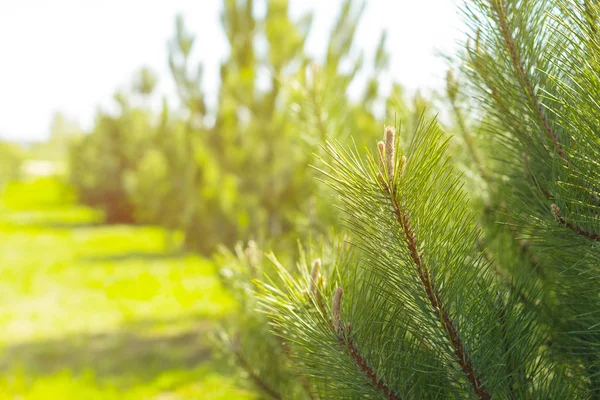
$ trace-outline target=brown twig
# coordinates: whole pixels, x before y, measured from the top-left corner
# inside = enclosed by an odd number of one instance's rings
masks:
[[[419,246],[409,220],[407,213],[401,209],[395,196],[393,196],[393,206],[396,217],[404,232],[407,244],[413,261],[417,267],[418,276],[424,288],[431,305],[447,333],[458,362],[461,368],[466,375],[476,395],[482,400],[486,400],[491,399],[491,395],[483,385],[480,378],[475,371],[472,361],[469,357],[465,349],[462,341],[437,290],[434,285],[428,267],[425,265],[422,254],[419,250]]]
[[[382,176],[383,171],[379,171],[378,178],[383,188],[390,198],[391,202],[391,207],[396,219],[403,231],[410,254],[413,261],[417,268],[418,276],[422,284],[431,305],[434,313],[447,333],[451,345],[460,367],[467,376],[474,392],[480,400],[487,400],[491,399],[491,395],[483,385],[480,378],[475,371],[473,364],[466,351],[447,309],[442,302],[441,297],[438,291],[435,287],[429,270],[423,258],[423,254],[417,241],[415,233],[410,223],[408,213],[403,208],[397,195],[396,184],[392,179],[385,181]],[[404,175],[404,166],[407,160],[403,157],[401,169],[398,171],[399,175]],[[394,178],[397,175],[393,173],[387,176]]]
[[[597,233],[588,231],[588,230],[579,226],[573,224],[565,220],[561,213],[559,208],[556,204],[552,204],[551,207],[552,212],[556,220],[562,224],[569,229],[575,232],[580,235],[584,236],[588,238],[596,241],[600,241],[600,235]]]
[[[371,383],[381,391],[388,400],[401,400],[401,397],[394,392],[381,378],[379,378],[371,366],[367,362],[358,349],[350,337],[349,332],[349,327],[344,327],[343,321],[341,315],[341,300],[343,293],[342,288],[337,288],[333,301],[332,312],[332,327],[338,339],[340,346],[344,347],[346,352],[353,360],[360,370],[364,373]]]
[[[378,378],[376,374],[363,357],[351,339],[344,340],[341,336],[339,339],[340,344],[346,346],[346,351],[354,361],[359,368],[369,379],[373,385],[374,385],[383,392],[387,399],[392,400],[401,400],[401,398],[396,394],[386,385],[382,379]]]
[[[403,210],[397,197],[394,189],[389,190],[390,185],[386,185],[386,189],[391,198],[393,211],[397,221],[403,230],[408,248],[412,259],[416,266],[418,275],[434,312],[442,324],[444,329],[447,333],[459,365],[462,370],[467,376],[473,390],[480,400],[487,400],[491,399],[491,395],[483,385],[480,378],[475,371],[473,364],[466,351],[458,333],[451,319],[448,311],[442,302],[441,298],[432,280],[429,269],[425,263],[417,241],[415,233],[410,223],[407,212]]]

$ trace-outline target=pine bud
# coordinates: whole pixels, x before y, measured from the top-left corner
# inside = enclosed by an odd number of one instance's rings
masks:
[[[395,136],[396,132],[394,127],[388,126],[385,129],[385,154],[386,166],[388,177],[389,182],[393,182],[394,172],[395,145]]]
[[[321,260],[318,258],[313,261],[312,265],[311,278],[309,286],[310,292],[315,298],[318,294],[318,287],[319,275],[321,264]]]
[[[333,326],[335,330],[338,335],[342,335],[344,330],[343,322],[341,315],[341,299],[343,294],[343,290],[340,286],[336,290],[333,300],[332,311],[332,320]]]
[[[379,168],[380,170],[377,176],[378,179],[382,186],[387,190],[387,186],[386,179],[384,179],[385,171],[384,166],[386,162],[385,153],[385,144],[383,141],[379,141],[377,144],[379,159]]]

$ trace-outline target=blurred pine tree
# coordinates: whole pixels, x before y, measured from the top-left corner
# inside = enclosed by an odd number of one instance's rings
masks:
[[[80,200],[86,204],[103,209],[108,223],[115,223],[134,222],[134,208],[129,195],[128,176],[135,168],[148,142],[149,134],[153,129],[149,109],[133,106],[124,94],[118,93],[114,96],[120,108],[116,116],[100,111],[97,117],[95,127],[91,133],[78,138],[72,142],[69,153],[70,179],[74,186],[78,189]]]
[[[221,66],[219,91],[216,108],[209,111],[203,86],[203,68],[192,61],[198,40],[188,30],[182,17],[177,17],[174,36],[169,44],[169,64],[183,110],[168,105],[165,99],[161,117],[148,113],[149,99],[156,85],[156,77],[147,67],[140,70],[133,83],[133,94],[121,96],[122,109],[117,117],[100,116],[95,131],[72,149],[71,180],[80,188],[82,201],[106,208],[109,222],[135,221],[160,224],[173,231],[184,231],[186,248],[209,254],[221,243],[231,248],[239,240],[255,239],[276,248],[292,248],[297,236],[322,235],[338,220],[328,207],[332,194],[316,182],[316,175],[311,168],[327,139],[348,140],[351,132],[365,132],[354,140],[361,146],[375,138],[376,105],[385,103],[377,82],[389,64],[383,34],[374,55],[373,70],[362,97],[357,101],[348,100],[348,89],[364,66],[364,55],[355,56],[354,36],[364,5],[346,0],[332,29],[324,62],[319,66],[306,54],[304,47],[312,22],[311,13],[292,20],[287,1],[275,0],[266,3],[265,16],[256,16],[253,1],[228,1],[223,2],[222,25],[231,50]],[[399,122],[409,117],[414,121],[412,110],[398,91],[392,93],[394,105],[404,110]],[[132,132],[132,119],[143,120],[136,128],[146,132]],[[141,106],[134,106],[133,95],[142,96]]]

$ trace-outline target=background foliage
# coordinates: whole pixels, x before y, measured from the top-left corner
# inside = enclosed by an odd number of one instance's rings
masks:
[[[328,137],[346,141],[352,131],[359,147],[371,141],[376,133],[375,124],[384,116],[375,110],[385,104],[391,118],[411,124],[428,103],[423,100],[417,105],[404,102],[402,90],[397,83],[384,96],[378,80],[389,64],[384,33],[372,60],[367,60],[353,48],[353,37],[364,6],[354,1],[344,2],[328,40],[325,60],[319,65],[306,54],[304,46],[312,21],[311,13],[292,21],[287,1],[268,1],[266,16],[258,19],[253,13],[253,1],[224,1],[222,25],[229,43],[229,54],[220,67],[221,82],[216,107],[209,109],[203,87],[202,65],[193,65],[192,56],[203,45],[186,28],[183,18],[178,18],[174,36],[169,44],[169,63],[182,108],[173,106],[164,99],[162,114],[154,115],[145,105],[144,99],[151,96],[156,79],[148,69],[142,69],[134,81],[132,90],[115,96],[119,106],[115,115],[100,111],[94,130],[71,147],[70,176],[84,203],[105,209],[107,222],[138,222],[159,224],[171,230],[184,232],[186,247],[209,255],[221,243],[231,248],[239,240],[253,239],[276,248],[293,248],[296,238],[324,233],[337,219],[330,209],[329,192],[317,183],[311,166]],[[358,99],[348,99],[349,88],[368,62],[371,74]]]

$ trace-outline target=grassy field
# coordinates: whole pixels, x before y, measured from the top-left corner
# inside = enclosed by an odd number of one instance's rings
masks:
[[[173,241],[163,230],[154,227],[106,226],[99,224],[100,216],[91,210],[73,205],[70,190],[51,180],[41,180],[31,183],[13,183],[4,190],[0,204],[0,399],[103,399],[253,399],[253,395],[235,386],[236,378],[229,367],[212,362],[209,333],[236,304],[221,290],[214,273],[216,267],[208,261],[193,255],[177,253]]]

